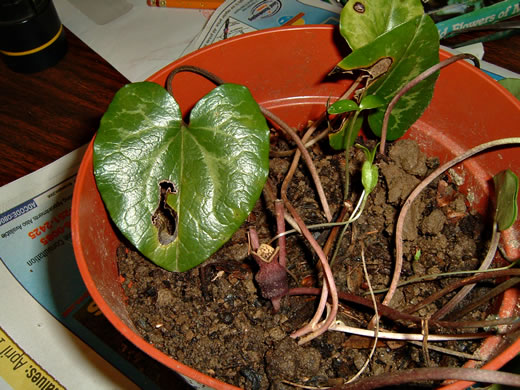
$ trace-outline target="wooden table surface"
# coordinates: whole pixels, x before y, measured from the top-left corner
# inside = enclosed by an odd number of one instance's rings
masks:
[[[68,51],[65,57],[55,66],[35,74],[21,74],[13,72],[0,61],[0,162],[0,186],[8,183],[50,163],[69,152],[89,142],[97,129],[99,121],[116,91],[128,81],[116,70],[69,31],[67,31]],[[520,74],[520,34],[506,39],[485,43],[485,60]],[[481,35],[483,33],[471,33],[450,39],[448,43]]]
[[[34,74],[17,74],[0,61],[0,156],[0,186],[10,182],[44,166],[90,141],[98,126],[99,120],[117,90],[129,81],[73,34],[67,30],[68,50],[64,58],[55,66]]]

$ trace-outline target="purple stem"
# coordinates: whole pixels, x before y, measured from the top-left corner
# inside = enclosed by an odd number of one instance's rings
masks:
[[[282,234],[285,233],[285,217],[284,219],[285,211],[283,202],[280,198],[274,201],[275,206],[275,210],[277,229],[277,234],[282,236],[278,237],[279,255],[279,263],[282,267],[286,268],[287,259],[286,256],[286,236]]]
[[[438,63],[421,73],[403,87],[392,99],[386,109],[383,121],[381,133],[381,140],[379,153],[384,155],[385,151],[388,124],[391,112],[401,97],[412,88],[422,81],[441,69],[453,63],[462,59],[472,59],[477,67],[479,63],[477,58],[470,54],[463,53],[449,58]]]

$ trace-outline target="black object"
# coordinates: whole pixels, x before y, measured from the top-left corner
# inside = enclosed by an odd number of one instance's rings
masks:
[[[51,0],[0,0],[0,52],[6,64],[12,69],[18,72],[28,73],[40,71],[57,63],[64,55],[67,49],[67,44],[64,29]]]

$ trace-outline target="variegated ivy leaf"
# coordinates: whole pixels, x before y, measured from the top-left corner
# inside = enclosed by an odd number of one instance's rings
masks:
[[[179,106],[164,88],[154,83],[142,82],[127,85],[117,93],[104,116],[94,144],[94,171],[99,191],[112,219],[120,230],[137,249],[156,264],[168,270],[183,271],[194,267],[204,261],[231,237],[248,215],[259,197],[268,174],[269,129],[258,105],[245,87],[227,83],[216,88],[198,102],[191,112],[189,126],[183,122]]]
[[[349,72],[356,70],[370,70],[374,65],[384,61],[390,64],[385,72],[378,73],[375,80],[368,87],[365,95],[376,95],[385,101],[385,105],[371,112],[368,117],[370,127],[376,135],[381,136],[381,131],[384,113],[388,104],[398,91],[418,75],[438,62],[439,58],[439,37],[437,28],[431,18],[426,15],[420,15],[383,34],[370,43],[354,51],[337,65],[337,69]],[[389,123],[387,139],[394,140],[402,136],[422,114],[428,105],[433,95],[433,91],[438,72],[413,88],[402,97],[392,111]]]
[[[420,0],[349,0],[343,9],[340,18],[340,31],[352,50],[356,50],[374,41],[377,37],[410,20],[424,13],[423,6]]]

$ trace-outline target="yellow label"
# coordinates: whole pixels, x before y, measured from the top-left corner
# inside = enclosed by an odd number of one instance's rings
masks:
[[[0,327],[0,376],[14,389],[28,389],[47,390],[66,389],[60,383],[49,374],[20,348]]]

